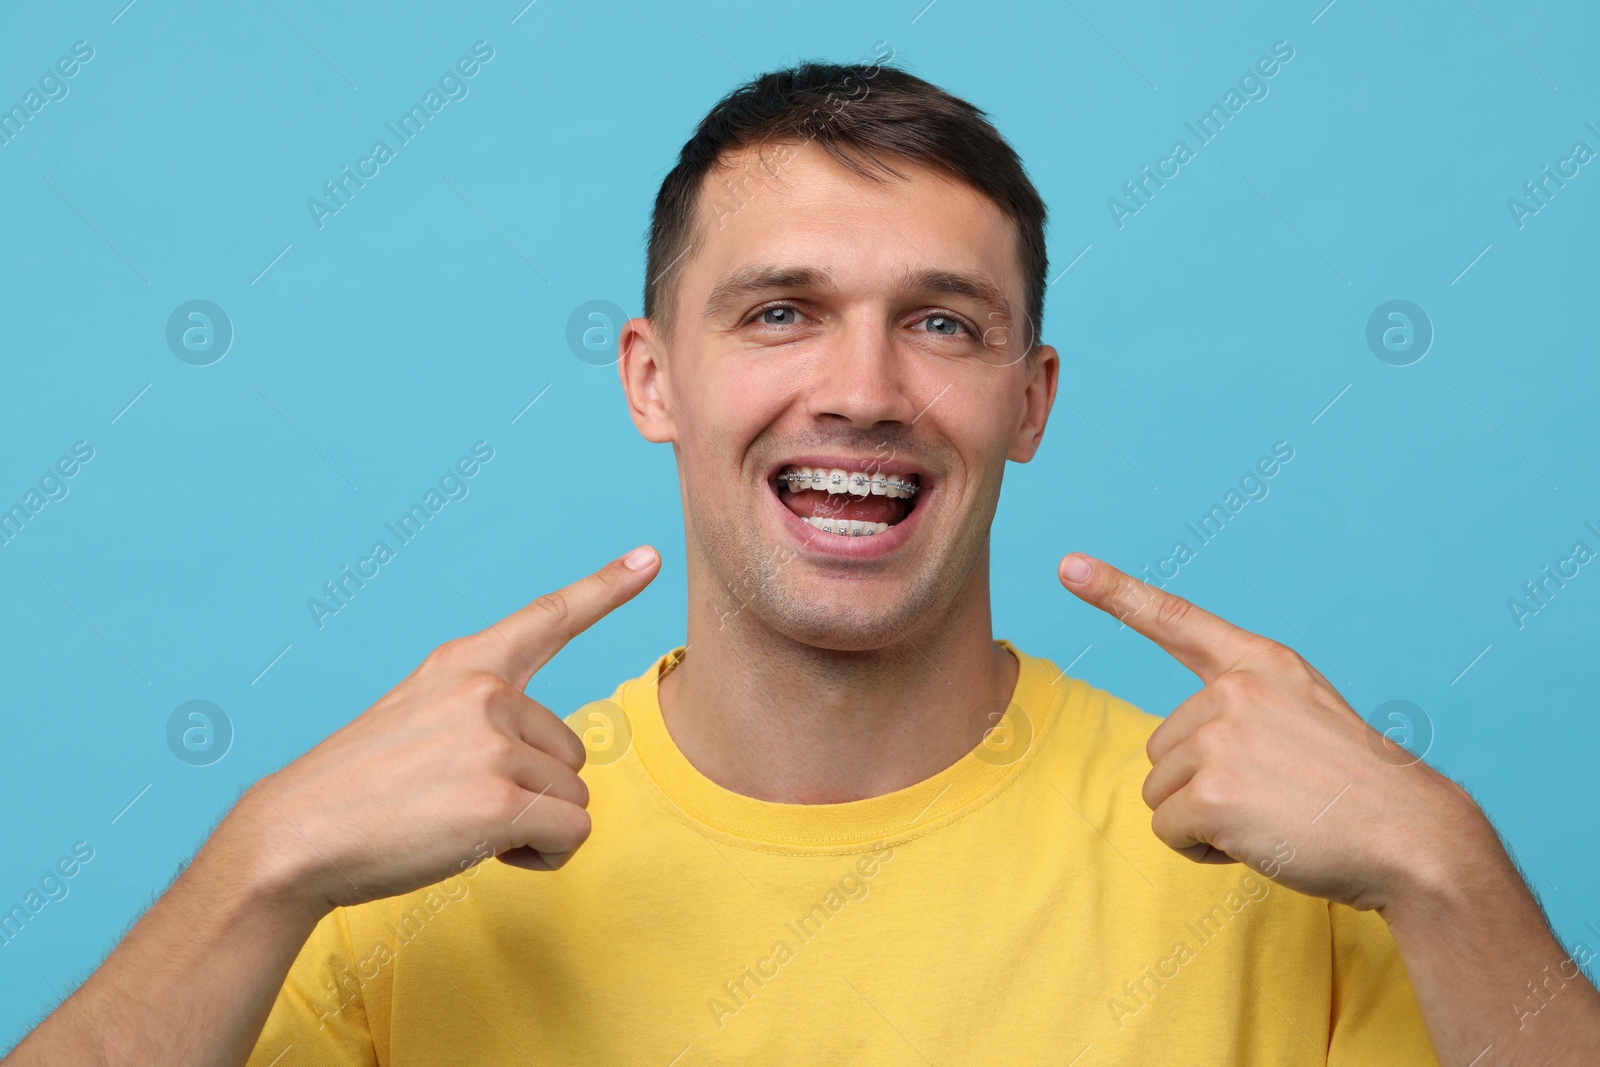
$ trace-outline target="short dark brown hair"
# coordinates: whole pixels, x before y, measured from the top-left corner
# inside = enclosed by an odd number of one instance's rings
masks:
[[[1031,328],[1024,331],[1030,353],[1039,341],[1048,262],[1045,241],[1046,208],[1016,153],[977,107],[904,70],[874,63],[849,65],[809,62],[764,74],[730,92],[709,111],[680,152],[678,162],[663,181],[655,201],[649,232],[643,314],[670,333],[678,264],[700,239],[696,229],[700,190],[709,171],[741,150],[776,141],[814,141],[850,171],[876,182],[904,176],[891,165],[894,156],[947,173],[985,195],[1015,224],[1026,291],[1026,312]]]

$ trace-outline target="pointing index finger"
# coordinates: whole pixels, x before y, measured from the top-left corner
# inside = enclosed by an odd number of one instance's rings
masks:
[[[641,591],[658,572],[660,557],[652,547],[645,545],[561,589],[543,595],[470,639],[482,647],[483,665],[522,688],[526,686],[536,672],[572,639]]]
[[[1061,562],[1057,574],[1065,587],[1087,603],[1114,616],[1160,646],[1207,684],[1239,663],[1252,650],[1267,639],[1236,626],[1182,598],[1166,592],[1126,574],[1104,562],[1079,553],[1069,553]]]

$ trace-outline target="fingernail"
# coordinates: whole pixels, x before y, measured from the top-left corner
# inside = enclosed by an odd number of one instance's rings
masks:
[[[1081,584],[1089,578],[1092,572],[1092,566],[1089,560],[1081,554],[1074,553],[1066,556],[1061,566],[1061,573],[1065,580],[1073,584]]]
[[[628,569],[638,571],[646,568],[655,560],[656,556],[655,550],[651,546],[645,545],[632,550],[623,560],[624,564]]]

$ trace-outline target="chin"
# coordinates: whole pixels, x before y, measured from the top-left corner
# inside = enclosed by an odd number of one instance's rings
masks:
[[[799,644],[839,652],[876,652],[892,648],[920,661],[920,657],[907,642],[915,630],[926,628],[931,620],[946,615],[949,605],[938,603],[937,591],[924,582],[898,583],[888,590],[877,582],[879,596],[865,603],[860,585],[838,589],[839,583],[822,578],[813,582],[786,580],[780,588],[768,588],[763,595],[750,601],[745,612],[753,621]]]
[[[841,652],[862,653],[880,651],[896,645],[905,645],[901,633],[881,620],[876,621],[855,617],[820,618],[812,616],[800,619],[767,620],[773,628],[794,642],[816,648]]]

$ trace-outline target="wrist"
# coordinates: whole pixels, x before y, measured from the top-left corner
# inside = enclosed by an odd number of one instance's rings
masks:
[[[321,887],[321,859],[261,791],[273,779],[270,774],[254,785],[227,815],[195,859],[195,864],[226,879],[231,891],[239,893],[258,912],[292,921],[314,924],[334,909]]]
[[[1526,886],[1502,846],[1499,835],[1477,804],[1455,783],[1436,773],[1435,802],[1427,807],[1431,817],[1414,822],[1401,844],[1405,851],[1393,865],[1391,887],[1378,911],[1392,927],[1425,925],[1458,928],[1474,914],[1482,916],[1485,902],[1511,894],[1527,894]]]

